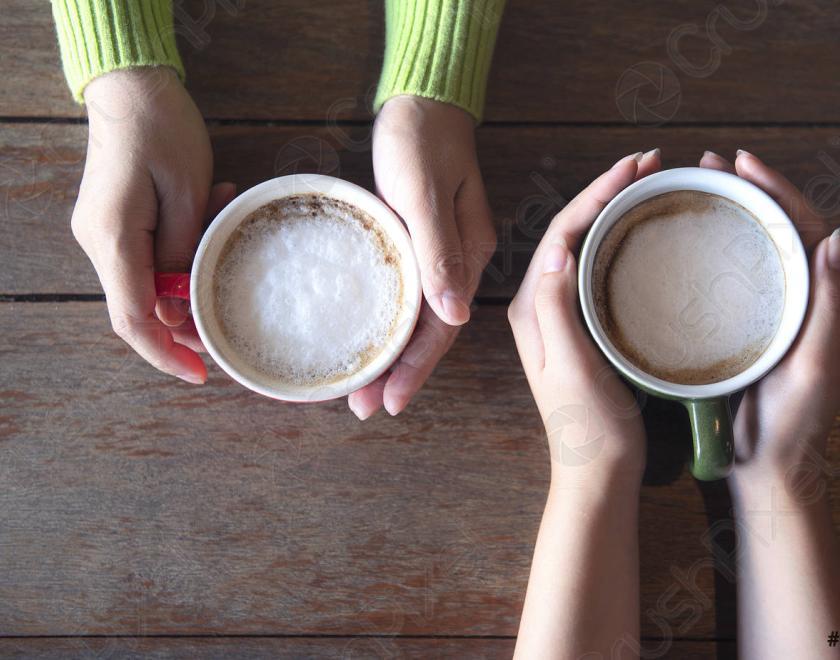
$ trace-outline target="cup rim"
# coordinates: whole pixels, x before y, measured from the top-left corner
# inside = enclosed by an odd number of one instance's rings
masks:
[[[393,365],[408,343],[418,320],[422,301],[422,291],[419,268],[409,233],[401,220],[380,198],[361,186],[332,176],[317,174],[292,174],[264,181],[242,192],[215,217],[203,235],[196,252],[190,276],[190,296],[193,318],[199,335],[212,359],[233,379],[248,389],[277,400],[301,403],[314,403],[343,397],[371,383]],[[269,201],[300,194],[320,194],[351,204],[371,216],[392,241],[400,254],[400,266],[403,284],[403,303],[394,334],[377,355],[359,371],[331,382],[309,387],[283,383],[269,383],[267,377],[260,379],[258,370],[245,364],[235,365],[226,355],[211,327],[211,313],[203,308],[201,287],[206,285],[202,271],[215,266],[215,261],[208,263],[218,252],[231,233],[252,212]]]
[[[765,192],[747,180],[730,173],[698,167],[684,167],[657,172],[636,181],[620,192],[605,206],[592,225],[586,237],[580,254],[578,280],[582,312],[589,331],[601,350],[615,367],[627,378],[646,389],[666,397],[691,400],[725,396],[744,389],[764,376],[781,360],[797,337],[806,313],[809,299],[809,273],[807,256],[794,224],[780,206]],[[707,192],[723,197],[744,207],[753,214],[767,231],[777,248],[779,226],[783,226],[792,236],[787,255],[780,250],[786,281],[785,300],[780,325],[770,344],[754,363],[741,372],[727,379],[707,384],[689,385],[670,382],[647,373],[630,362],[611,342],[600,324],[593,300],[591,282],[595,258],[600,242],[615,222],[634,206],[657,195],[680,190]],[[796,291],[790,284],[791,279],[797,280]]]

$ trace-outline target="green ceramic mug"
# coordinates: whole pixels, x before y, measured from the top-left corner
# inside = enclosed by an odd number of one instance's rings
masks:
[[[765,375],[780,361],[797,336],[807,308],[809,285],[808,264],[804,249],[793,223],[773,199],[753,184],[732,174],[703,168],[678,168],[653,174],[634,183],[617,195],[597,217],[585,240],[579,260],[579,288],[582,311],[589,330],[603,353],[623,376],[649,394],[682,402],[688,411],[693,437],[693,454],[690,464],[691,473],[700,480],[724,479],[731,469],[733,457],[733,434],[729,398]],[[650,198],[669,192],[686,190],[712,193],[733,201],[750,211],[766,230],[779,252],[785,278],[785,298],[779,327],[769,345],[756,361],[743,371],[727,379],[707,384],[691,385],[669,382],[646,373],[629,361],[611,342],[600,324],[593,301],[592,278],[595,258],[599,245],[615,222],[633,207]]]

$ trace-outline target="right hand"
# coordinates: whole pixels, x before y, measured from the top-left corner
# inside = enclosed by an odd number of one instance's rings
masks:
[[[733,163],[710,151],[705,154],[699,165],[736,174],[767,192],[785,211],[794,223],[810,258],[811,291],[808,311],[797,340],[784,358],[769,374],[746,390],[735,419],[735,466],[729,480],[739,493],[746,490],[763,489],[769,484],[791,485],[800,480],[801,488],[810,480],[808,473],[822,476],[827,466],[823,459],[830,430],[840,406],[840,250],[840,236],[827,237],[827,225],[824,219],[812,211],[805,196],[784,176],[761,161],[757,156],[741,151]]]
[[[183,300],[156,299],[154,271],[188,272],[206,219],[216,214],[235,195],[233,184],[219,184],[211,188],[213,162],[210,142],[201,114],[171,68],[161,67],[113,71],[90,82],[84,93],[89,112],[89,141],[85,168],[71,224],[73,234],[94,265],[105,293],[113,330],[155,368],[192,383],[204,383],[208,374],[198,351],[204,350]]]

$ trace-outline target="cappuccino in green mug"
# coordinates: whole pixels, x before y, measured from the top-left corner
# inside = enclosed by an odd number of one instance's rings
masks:
[[[785,295],[785,278],[779,251],[759,221],[742,206],[717,194],[683,190],[665,193],[638,204],[620,218],[603,239],[595,257],[592,287],[597,316],[613,345],[640,369],[665,381],[687,384],[706,384],[728,379],[752,365],[769,345],[781,321]]]
[[[700,168],[681,168],[653,174],[632,184],[613,199],[597,218],[583,245],[579,273],[582,310],[591,334],[605,355],[626,378],[650,394],[680,400],[688,410],[693,436],[692,473],[701,480],[724,478],[731,468],[733,444],[729,396],[761,378],[783,357],[795,338],[804,318],[808,295],[808,269],[804,250],[793,223],[773,200],[756,186],[732,174]]]

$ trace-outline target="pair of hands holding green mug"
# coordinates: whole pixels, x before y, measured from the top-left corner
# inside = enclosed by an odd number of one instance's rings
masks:
[[[509,316],[524,369],[549,436],[551,481],[537,538],[514,658],[636,657],[644,654],[639,622],[661,627],[665,637],[652,652],[658,656],[671,649],[673,612],[658,607],[640,611],[639,508],[645,457],[645,433],[637,402],[595,344],[579,314],[575,254],[587,230],[607,203],[634,181],[660,169],[658,150],[622,159],[587,188],[555,217],[535,254],[522,285],[510,307]],[[734,163],[707,151],[699,165],[733,173],[753,183],[773,197],[796,225],[810,259],[810,298],[806,318],[792,347],[772,371],[745,391],[734,422],[735,464],[727,480],[732,499],[732,522],[737,542],[731,555],[737,578],[738,656],[750,659],[828,657],[833,649],[825,646],[826,632],[835,627],[840,614],[838,549],[828,498],[828,464],[824,458],[827,436],[840,402],[840,355],[836,349],[840,320],[840,231],[827,238],[825,225],[791,183],[751,154],[740,151]],[[704,535],[703,544],[716,541]]]
[[[524,369],[549,436],[553,477],[575,482],[596,477],[639,482],[644,467],[645,433],[637,403],[592,341],[578,313],[575,256],[586,231],[606,204],[630,183],[660,169],[659,151],[625,157],[591,184],[555,217],[536,251],[520,289],[510,307],[509,316]],[[735,488],[751,488],[767,482],[783,484],[790,466],[809,464],[823,455],[829,430],[840,403],[840,353],[836,350],[840,323],[840,236],[826,237],[826,222],[811,211],[802,194],[787,179],[753,155],[740,150],[734,164],[714,153],[706,152],[699,165],[737,174],[767,192],[792,219],[810,256],[811,274],[810,305],[798,339],[783,360],[769,374],[746,390],[734,422],[735,467],[729,481]],[[606,441],[596,456],[584,465],[569,466],[560,457],[563,442],[574,448],[585,444],[586,425],[575,425],[555,434],[551,417],[558,411],[575,404],[588,412],[590,429],[594,423]]]

